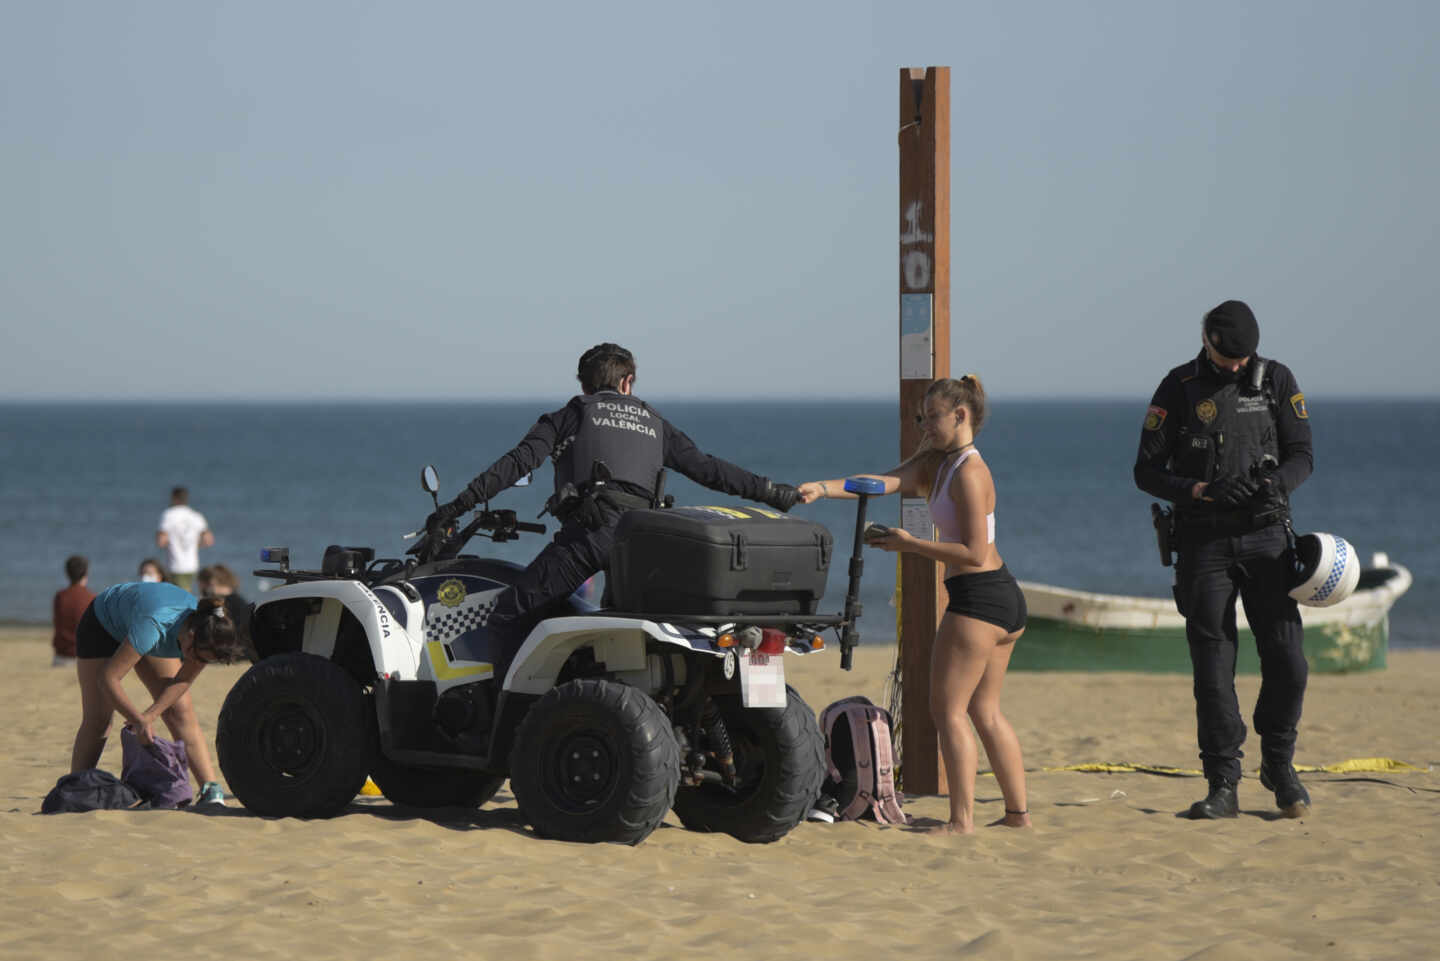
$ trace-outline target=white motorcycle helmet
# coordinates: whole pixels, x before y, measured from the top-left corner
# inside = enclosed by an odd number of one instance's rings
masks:
[[[1288,593],[1300,604],[1313,607],[1328,607],[1341,602],[1353,592],[1359,580],[1360,564],[1353,546],[1341,536],[1326,533],[1312,533],[1297,536],[1295,553],[1299,583]]]

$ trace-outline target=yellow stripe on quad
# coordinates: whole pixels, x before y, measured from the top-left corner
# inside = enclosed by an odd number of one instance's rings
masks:
[[[443,643],[438,641],[431,641],[426,644],[431,667],[437,680],[447,681],[465,677],[476,676],[493,673],[493,665],[485,662],[471,662],[461,666],[453,665],[447,658]]]

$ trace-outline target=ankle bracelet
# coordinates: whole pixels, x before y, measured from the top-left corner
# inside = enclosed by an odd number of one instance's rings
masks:
[[[1010,815],[1028,815],[1028,809],[1016,811],[1016,810],[1005,809],[1005,814]]]

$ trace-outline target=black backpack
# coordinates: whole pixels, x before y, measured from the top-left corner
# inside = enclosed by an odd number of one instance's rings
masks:
[[[149,806],[136,791],[107,771],[93,768],[63,775],[42,802],[41,812],[47,814],[110,809],[145,809]]]

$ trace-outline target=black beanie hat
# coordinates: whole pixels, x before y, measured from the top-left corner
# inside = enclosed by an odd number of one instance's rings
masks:
[[[1258,346],[1259,338],[1258,323],[1248,304],[1237,300],[1227,300],[1211,310],[1204,318],[1204,331],[1206,342],[1220,354],[1228,358],[1238,359],[1252,356]]]

